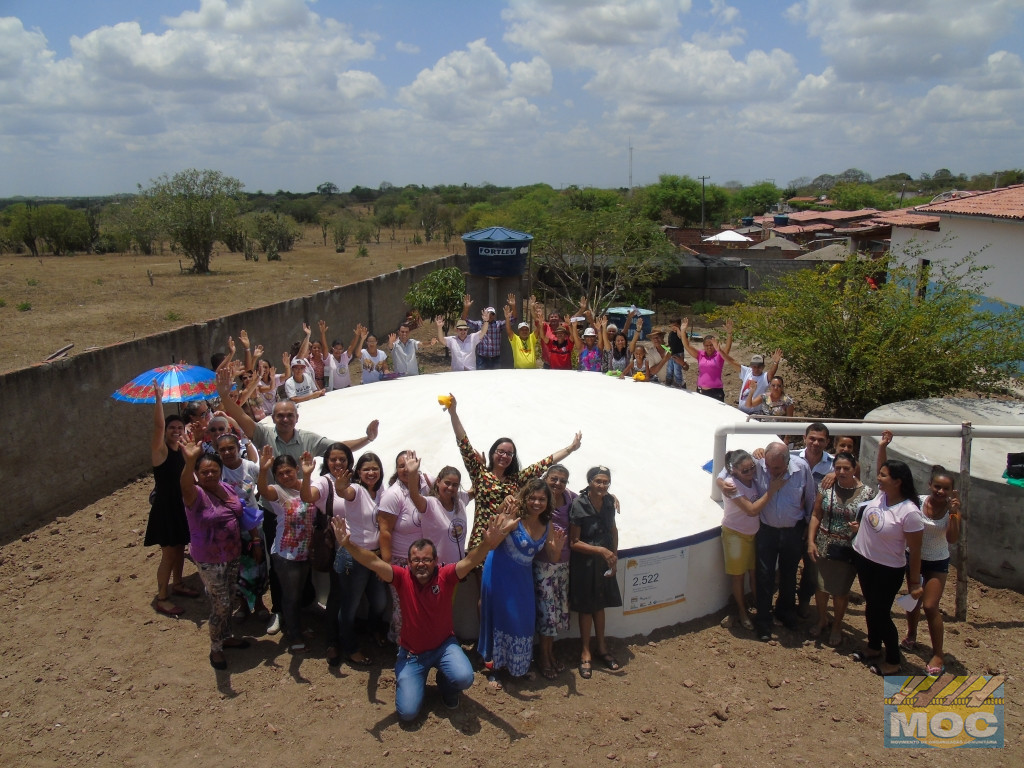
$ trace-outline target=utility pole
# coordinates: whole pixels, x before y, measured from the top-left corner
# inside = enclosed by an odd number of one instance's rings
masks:
[[[705,181],[711,177],[705,176],[697,177],[701,180],[702,188],[701,211],[701,228],[703,232],[705,225]]]

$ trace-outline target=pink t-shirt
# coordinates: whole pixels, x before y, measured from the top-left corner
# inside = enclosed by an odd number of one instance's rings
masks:
[[[735,491],[731,497],[726,497],[724,501],[724,513],[721,525],[735,532],[747,535],[752,535],[757,533],[760,521],[758,515],[747,515],[734,500],[740,496],[752,502],[757,501],[761,496],[756,487],[749,487],[743,484],[738,478],[734,477],[724,471],[718,476],[724,480],[731,480],[735,486]]]
[[[855,551],[869,560],[878,564],[894,568],[901,568],[905,567],[906,533],[922,531],[924,526],[918,506],[912,500],[904,500],[892,506],[888,505],[884,492],[880,493],[866,505],[861,519],[858,533],[854,540],[853,545]]]
[[[367,490],[360,485],[353,485],[356,497],[350,502],[340,498],[334,491],[333,515],[341,517],[345,520],[352,541],[360,547],[373,551],[379,547],[379,532],[376,516],[376,503]],[[311,487],[316,487],[320,494],[315,506],[322,512],[326,512],[326,505],[333,480],[332,475],[320,475],[311,481]]]
[[[724,358],[717,351],[713,357],[708,357],[704,351],[700,350],[698,353],[698,375],[697,386],[702,389],[717,389],[723,387],[722,376],[722,372],[725,362]]]
[[[190,532],[190,554],[195,561],[201,563],[224,563],[240,558],[240,529],[239,524],[242,514],[242,505],[240,499],[228,485],[221,483],[221,488],[227,492],[227,501],[221,501],[218,497],[207,494],[203,488],[195,486],[196,498],[194,504],[185,506],[185,510]]]
[[[388,487],[381,496],[378,513],[390,515],[397,518],[391,535],[391,549],[392,563],[405,563],[410,545],[418,539],[423,538],[422,517],[410,498],[407,487],[401,481],[397,480]],[[426,475],[421,473],[420,478],[420,493],[426,497],[430,492],[430,480]]]

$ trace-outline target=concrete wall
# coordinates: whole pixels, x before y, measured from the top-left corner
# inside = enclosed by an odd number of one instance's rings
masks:
[[[710,267],[684,266],[656,287],[654,293],[656,300],[669,300],[687,304],[700,300],[709,300],[721,304],[728,304],[742,299],[740,288],[759,290],[766,280],[776,278],[798,270],[816,268],[823,262],[816,261],[796,261],[787,258],[775,259],[757,257],[747,262],[747,266],[727,267]]]
[[[357,321],[365,323],[378,337],[396,329],[406,312],[404,296],[411,285],[436,269],[451,266],[466,267],[465,255],[450,257],[338,288],[80,354],[69,358],[0,375],[0,422],[7,426],[8,436],[0,445],[0,472],[10,500],[0,513],[0,540],[6,541],[105,496],[131,480],[150,471],[149,446],[153,406],[121,403],[109,397],[116,389],[143,371],[178,360],[208,366],[211,352],[226,349],[226,339],[245,328],[255,343],[263,344],[271,363],[280,366],[280,354],[302,335],[303,321],[314,327],[319,319],[327,320],[329,340],[336,336],[348,344]]]

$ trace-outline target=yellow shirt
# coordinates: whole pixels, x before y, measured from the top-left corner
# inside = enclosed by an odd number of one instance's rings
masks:
[[[536,335],[532,331],[528,339],[525,343],[517,334],[510,340],[510,345],[512,349],[514,360],[514,368],[519,369],[531,369],[536,368]]]

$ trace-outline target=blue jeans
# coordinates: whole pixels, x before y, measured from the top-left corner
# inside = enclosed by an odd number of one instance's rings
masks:
[[[353,625],[363,594],[367,597],[369,623],[374,626],[380,623],[387,603],[386,587],[372,571],[355,561],[345,548],[339,546],[330,576],[330,589],[327,605],[327,646],[338,646],[345,655],[352,655],[358,648]]]
[[[396,699],[396,711],[402,721],[412,721],[419,713],[424,696],[427,676],[432,667],[438,670],[436,679],[439,690],[446,701],[472,686],[474,674],[470,661],[454,637],[450,638],[437,648],[420,654],[413,654],[399,646],[395,670],[397,682]]]
[[[796,622],[795,601],[797,586],[797,572],[801,557],[806,549],[806,524],[800,523],[790,528],[776,528],[762,522],[755,538],[756,548],[756,600],[757,614],[755,623],[759,633],[770,633],[772,626],[772,598],[775,586],[776,562],[778,563],[779,579],[779,592],[774,614],[786,625],[790,626]]]
[[[665,384],[669,386],[676,385],[684,389],[686,388],[681,364],[672,357],[665,366]]]
[[[491,357],[485,357],[481,355],[477,355],[476,359],[477,363],[477,370],[496,370],[501,368],[501,360],[500,355]]]

